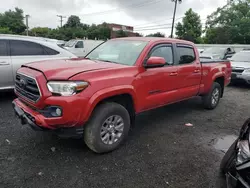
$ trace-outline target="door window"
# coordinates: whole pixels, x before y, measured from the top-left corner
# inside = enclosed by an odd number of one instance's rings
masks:
[[[47,54],[44,49],[41,45],[33,42],[18,40],[10,40],[10,41],[11,56],[30,56],[43,55],[47,55]]]
[[[6,40],[0,40],[0,56],[8,56],[8,50],[7,45],[8,41]]]
[[[189,64],[195,61],[196,58],[194,50],[192,47],[181,46],[177,46],[177,53],[179,54],[178,57],[178,64],[182,65],[183,64]]]
[[[78,41],[75,46],[75,48],[83,48],[83,41]]]
[[[59,54],[59,52],[48,47],[44,46],[43,47],[45,51],[46,51],[47,55],[55,55]]]
[[[173,54],[172,47],[170,46],[158,46],[160,47],[156,47],[155,50],[154,48],[151,54],[150,53],[150,57],[161,57],[165,59],[166,65],[173,65],[174,61],[173,60]]]

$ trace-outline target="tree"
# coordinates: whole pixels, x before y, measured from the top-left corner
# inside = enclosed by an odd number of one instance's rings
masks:
[[[183,18],[182,23],[178,22],[176,26],[176,32],[177,38],[191,41],[197,43],[201,40],[200,39],[202,32],[202,26],[200,16],[191,9],[190,9],[185,13],[185,17]]]
[[[165,37],[165,34],[158,32],[157,33],[153,33],[153,34],[146,35],[146,37]]]
[[[63,26],[66,28],[78,28],[83,26],[83,24],[81,22],[79,17],[74,15],[71,15],[68,19],[66,24]]]
[[[128,36],[127,32],[123,31],[124,30],[120,30],[116,32],[116,38],[127,37],[128,37]]]
[[[9,28],[0,27],[0,34],[13,34],[9,29]]]
[[[250,0],[235,0],[221,8],[219,8],[214,12],[210,15],[208,16],[206,24],[206,41],[209,43],[218,43],[223,44],[227,43],[234,44],[232,43],[245,44],[249,44],[250,42],[250,8],[249,10],[250,4]],[[218,32],[217,36],[214,34]]]
[[[25,31],[26,27],[23,21],[24,16],[23,15],[23,10],[16,7],[14,11],[10,10],[5,12],[1,14],[0,15],[0,27],[5,28],[9,28],[9,31],[16,34],[20,34]]]
[[[36,28],[32,28],[30,31],[30,34],[35,36],[44,37],[48,37],[49,33],[49,32],[52,30],[47,27],[34,27]]]

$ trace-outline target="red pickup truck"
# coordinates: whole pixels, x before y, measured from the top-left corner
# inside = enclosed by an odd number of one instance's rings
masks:
[[[15,90],[18,98],[13,101],[13,107],[16,114],[21,120],[21,124],[28,124],[36,130],[51,131],[63,136],[83,135],[86,143],[89,148],[98,153],[108,152],[118,148],[127,136],[136,114],[172,103],[188,99],[195,96],[201,96],[206,109],[214,109],[223,95],[224,87],[230,82],[231,74],[231,62],[206,60],[200,62],[198,52],[193,43],[181,40],[162,38],[137,38],[123,38],[110,40],[102,44],[92,51],[83,59],[56,60],[30,63],[22,66],[17,72]]]

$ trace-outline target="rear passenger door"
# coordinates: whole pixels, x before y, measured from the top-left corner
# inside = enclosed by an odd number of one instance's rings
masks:
[[[177,95],[180,101],[181,100],[187,98],[189,98],[197,95],[199,91],[201,80],[201,65],[199,59],[199,58],[196,54],[193,46],[184,44],[177,44],[176,47],[177,58],[178,72],[178,77],[176,85],[178,90],[178,94]]]
[[[53,59],[53,55],[56,55],[60,53],[58,52],[45,46],[43,46],[38,43],[33,42],[29,41],[21,40],[10,40],[10,53],[12,61],[13,70],[14,80],[15,80],[16,71],[21,67],[21,65],[32,62],[50,59]]]
[[[12,70],[11,60],[9,52],[9,41],[7,40],[1,39],[0,42],[0,90],[3,89],[8,89],[13,88],[14,84]]]

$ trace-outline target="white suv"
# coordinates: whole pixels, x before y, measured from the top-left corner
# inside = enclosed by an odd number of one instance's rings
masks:
[[[60,47],[55,43],[50,42],[38,37],[32,37],[16,35],[0,35],[0,90],[13,89],[15,81],[16,73],[17,69],[18,69],[24,64],[36,61],[56,59],[64,59],[77,58],[72,53]]]

